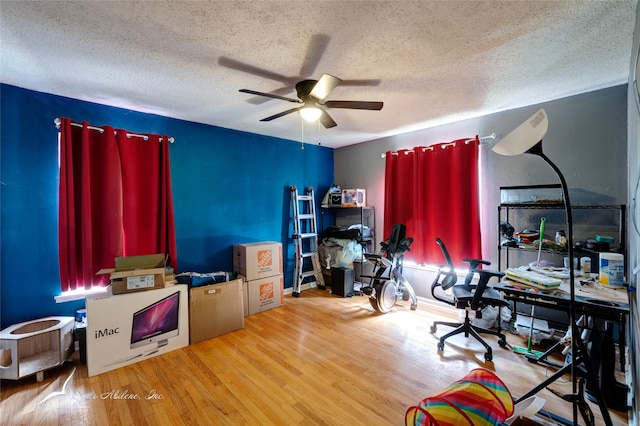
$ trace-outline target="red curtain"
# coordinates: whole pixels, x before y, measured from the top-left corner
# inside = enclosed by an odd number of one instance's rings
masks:
[[[462,258],[481,258],[480,212],[478,163],[479,149],[479,140],[477,135],[475,139],[460,139],[452,142],[386,153],[385,176],[384,230],[385,239],[390,235],[394,224],[403,223],[407,228],[407,237],[415,238],[410,251],[404,255],[418,264],[440,264],[444,260],[441,251],[435,240],[436,236],[443,240],[455,263],[463,265]]]
[[[131,132],[106,126],[100,132],[84,121],[81,127],[74,126],[69,119],[61,118],[60,135],[59,242],[59,260],[62,291],[109,284],[109,275],[95,275],[99,269],[113,267],[115,257],[160,253],[169,254],[171,266],[177,269],[177,254],[169,162],[168,137],[146,134],[145,138],[134,136],[129,137]]]

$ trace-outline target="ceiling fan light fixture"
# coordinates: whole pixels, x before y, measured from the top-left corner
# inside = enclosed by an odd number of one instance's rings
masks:
[[[306,106],[304,107],[299,109],[299,113],[302,118],[306,121],[311,122],[317,121],[320,117],[322,113],[322,110],[316,107],[312,106]]]

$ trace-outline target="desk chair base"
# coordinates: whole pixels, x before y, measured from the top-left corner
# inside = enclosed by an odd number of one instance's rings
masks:
[[[485,360],[491,362],[493,358],[491,346],[481,337],[479,333],[489,334],[494,335],[499,337],[498,343],[503,349],[506,345],[506,336],[502,334],[500,328],[496,331],[475,326],[472,324],[467,310],[464,323],[457,323],[437,321],[433,323],[430,329],[431,333],[436,333],[438,325],[453,327],[455,327],[455,329],[441,337],[438,344],[438,350],[444,351],[444,343],[446,339],[457,334],[464,333],[466,337],[472,336],[482,344],[486,348]]]

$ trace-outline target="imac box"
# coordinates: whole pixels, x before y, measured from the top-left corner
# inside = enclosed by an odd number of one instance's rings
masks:
[[[189,345],[188,285],[169,285],[164,288],[140,292],[114,295],[110,292],[86,296],[87,320],[86,338],[88,375],[93,376]]]

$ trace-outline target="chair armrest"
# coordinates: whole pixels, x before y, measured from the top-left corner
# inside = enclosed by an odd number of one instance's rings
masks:
[[[496,277],[501,278],[506,274],[500,271],[494,270],[477,270],[475,271],[479,276],[479,280],[476,287],[472,303],[471,304],[471,308],[475,310],[481,305],[481,301],[484,293],[489,281],[492,277]]]
[[[469,263],[469,267],[468,272],[465,278],[465,285],[469,286],[473,278],[473,273],[480,270],[477,266],[483,265],[488,266],[492,262],[481,259],[477,259],[469,258],[467,259],[463,259],[464,262]]]
[[[467,259],[461,259],[465,262],[470,264],[470,266],[474,266],[477,267],[477,265],[481,265],[480,264],[488,266],[492,263],[491,262],[486,260],[480,259],[474,259],[471,258]]]

